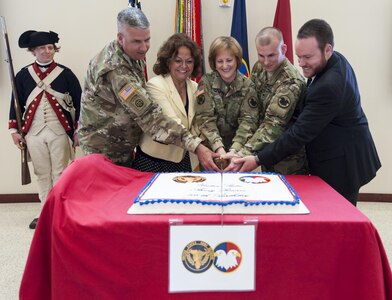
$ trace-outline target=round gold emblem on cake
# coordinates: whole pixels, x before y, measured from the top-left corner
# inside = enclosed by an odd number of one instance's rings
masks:
[[[181,176],[176,176],[172,179],[176,182],[181,183],[193,183],[202,182],[206,180],[206,178],[202,176],[194,175],[179,175]]]

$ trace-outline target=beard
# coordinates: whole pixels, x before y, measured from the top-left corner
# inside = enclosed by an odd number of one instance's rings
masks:
[[[322,56],[320,63],[316,66],[315,66],[314,70],[314,74],[311,76],[314,76],[321,72],[325,67],[328,61],[327,60],[325,56]]]

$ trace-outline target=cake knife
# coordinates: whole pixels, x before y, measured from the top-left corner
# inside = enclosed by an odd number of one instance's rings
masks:
[[[223,170],[222,168],[220,173],[221,175],[221,194],[220,192],[221,200],[221,226],[223,226],[223,212],[224,214],[223,210],[224,206],[223,205]]]

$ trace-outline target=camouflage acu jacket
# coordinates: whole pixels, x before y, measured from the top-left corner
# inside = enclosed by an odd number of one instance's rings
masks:
[[[90,62],[85,80],[85,84],[82,96],[78,134],[81,147],[86,154],[95,153],[100,153],[106,156],[119,165],[131,166],[134,148],[138,143],[143,131],[152,136],[154,140],[167,144],[172,143],[194,152],[201,140],[192,136],[186,128],[163,114],[159,106],[151,101],[145,90],[144,67],[144,62],[131,60],[122,50],[116,41],[112,41],[94,58]]]
[[[208,142],[208,146],[214,151],[223,146],[227,152],[230,149],[240,150],[248,139],[252,136],[258,125],[259,113],[259,105],[254,86],[251,80],[238,72],[233,82],[229,86],[224,82],[216,70],[203,76],[198,88],[195,119],[197,127]]]
[[[267,72],[263,70],[261,63],[257,62],[252,69],[251,78],[255,85],[257,94],[261,102],[260,117],[260,124],[254,135],[247,141],[244,149],[239,153],[243,156],[260,150],[268,144],[273,143],[293,122],[293,114],[300,97],[306,86],[303,76],[299,72],[286,58],[272,76],[268,77]],[[290,156],[276,165],[271,171],[285,174],[304,173],[306,169],[305,166],[305,153],[304,149],[297,154]]]

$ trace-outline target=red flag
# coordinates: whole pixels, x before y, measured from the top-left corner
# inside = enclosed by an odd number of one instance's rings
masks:
[[[280,29],[282,32],[285,44],[287,45],[287,49],[286,56],[293,64],[293,55],[291,21],[290,0],[278,0],[275,15],[273,26]]]

